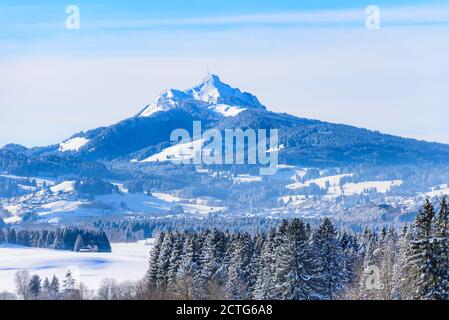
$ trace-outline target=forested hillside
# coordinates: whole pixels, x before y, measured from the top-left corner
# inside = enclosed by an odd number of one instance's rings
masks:
[[[361,234],[350,234],[336,230],[330,219],[325,218],[320,226],[313,228],[299,219],[284,222],[277,228],[273,228],[266,234],[231,233],[214,230],[196,233],[160,232],[152,252],[146,280],[147,286],[145,297],[152,299],[280,299],[294,300],[339,299],[448,299],[449,240],[448,219],[449,210],[445,198],[437,211],[428,200],[413,224],[400,230],[385,229],[378,233],[368,230]]]

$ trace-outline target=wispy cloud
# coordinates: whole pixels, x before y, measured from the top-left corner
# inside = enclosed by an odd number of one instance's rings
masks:
[[[234,27],[266,25],[275,26],[282,26],[325,27],[363,27],[367,16],[364,7],[350,9],[292,11],[257,14],[214,15],[192,16],[185,18],[167,18],[163,19],[153,18],[142,19],[138,18],[128,19],[96,17],[83,19],[83,28],[93,31],[100,30],[135,29],[142,30],[156,28],[178,28],[201,27]],[[423,25],[428,24],[449,25],[449,5],[426,5],[402,7],[379,7],[381,16],[381,22],[384,27],[400,25],[405,26]],[[0,24],[0,30],[11,32],[15,30],[22,31],[28,29],[60,29],[64,27],[63,21],[54,22],[36,22],[30,23],[6,23]]]
[[[341,26],[348,25],[358,25],[363,26],[367,15],[365,8],[358,8],[358,9],[301,11],[293,12],[282,12],[266,14],[258,14],[236,15],[202,17],[179,19],[161,19],[127,20],[118,21],[110,20],[106,20],[93,22],[92,26],[107,28],[133,27],[140,28],[159,26],[219,26],[247,24],[253,25],[262,24],[301,24],[313,26],[332,25],[337,24]],[[386,25],[394,25],[399,24],[404,25],[449,23],[449,6],[415,6],[413,7],[380,7],[382,22]]]

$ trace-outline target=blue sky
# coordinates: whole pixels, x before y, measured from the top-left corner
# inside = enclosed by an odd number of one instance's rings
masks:
[[[29,146],[57,143],[75,132],[113,123],[136,113],[167,87],[184,88],[192,86],[203,78],[208,67],[226,82],[255,94],[271,110],[334,122],[350,124],[399,135],[449,143],[448,109],[449,93],[449,6],[447,2],[421,1],[276,1],[270,0],[225,1],[205,0],[131,1],[26,1],[0,0],[0,145],[14,141]],[[381,30],[370,31],[365,28],[366,5],[375,4],[381,9]],[[81,29],[76,31],[65,29],[66,5],[79,5],[81,16]]]

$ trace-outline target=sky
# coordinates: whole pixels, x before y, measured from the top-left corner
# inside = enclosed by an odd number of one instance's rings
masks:
[[[136,114],[167,88],[186,89],[200,82],[209,70],[219,75],[224,82],[256,95],[267,108],[276,112],[286,112],[302,117],[347,124],[416,139],[449,143],[449,3],[437,1],[342,1],[255,0],[225,1],[208,0],[122,1],[49,1],[0,0],[0,145],[15,143],[32,146],[58,143],[77,132],[111,124]],[[366,27],[367,5],[376,5],[380,11],[380,29],[371,30]],[[72,31],[66,27],[68,5],[78,6],[80,13],[80,28]]]

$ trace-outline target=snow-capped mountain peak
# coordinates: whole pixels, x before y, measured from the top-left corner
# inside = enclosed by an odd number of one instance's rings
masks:
[[[187,93],[193,97],[196,100],[202,101],[212,105],[223,104],[240,107],[253,108],[264,108],[255,96],[248,93],[242,93],[238,88],[234,88],[222,82],[218,76],[210,73],[203,81],[203,82],[187,91]]]
[[[189,98],[189,96],[183,91],[178,90],[174,89],[169,89],[165,91],[156,99],[156,103],[161,104],[167,104],[171,106],[173,106],[178,101],[182,101]]]
[[[218,76],[214,75],[210,75],[205,78],[203,82],[189,90],[188,89],[189,94],[195,98],[195,100],[203,101],[210,104],[217,104],[221,96],[225,93],[229,94],[233,90],[229,86],[221,82]]]
[[[217,75],[210,74],[199,84],[190,89],[184,91],[173,89],[166,90],[141,112],[138,116],[143,117],[147,117],[159,112],[167,111],[174,108],[178,108],[187,104],[194,105],[212,110],[224,116],[234,116],[243,111],[249,108],[266,110],[265,108],[253,94],[242,92],[238,88],[234,88],[227,84],[223,83]]]
[[[160,96],[155,99],[153,103],[145,107],[145,109],[138,115],[142,117],[147,117],[152,115],[158,112],[165,111],[178,107],[181,103],[185,101],[190,99],[190,96],[183,91],[178,90],[174,89],[168,89],[163,92]]]

